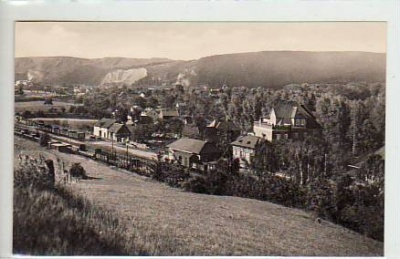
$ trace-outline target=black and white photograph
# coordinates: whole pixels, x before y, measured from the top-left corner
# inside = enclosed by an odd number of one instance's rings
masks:
[[[181,1],[148,2],[110,1],[103,10],[98,3],[78,1],[50,4],[38,1],[12,1],[0,4],[0,32],[2,39],[0,67],[1,103],[4,123],[1,138],[0,225],[0,257],[85,256],[169,256],[358,257],[379,257],[396,258],[398,210],[398,180],[395,157],[399,147],[395,129],[399,126],[395,115],[398,96],[398,34],[393,16],[394,0],[380,4],[376,1],[354,8],[359,1],[348,1],[344,3],[313,1],[305,3],[262,3],[235,1]]]
[[[13,253],[25,255],[126,255],[199,256],[205,255],[290,256],[383,256],[384,228],[384,198],[386,67],[386,22],[73,22],[21,21],[15,23],[15,31]]]

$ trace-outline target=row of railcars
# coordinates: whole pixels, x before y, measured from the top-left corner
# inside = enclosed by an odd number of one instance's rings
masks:
[[[40,130],[57,135],[63,136],[74,139],[81,140],[85,140],[86,135],[85,132],[78,131],[76,130],[72,130],[66,127],[62,127],[58,125],[45,124],[43,121],[38,121],[36,125]]]

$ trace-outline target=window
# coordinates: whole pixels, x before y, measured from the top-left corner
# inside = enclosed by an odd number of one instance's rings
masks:
[[[288,139],[288,134],[284,134],[284,138],[287,139]]]
[[[306,120],[304,119],[295,119],[295,126],[305,126],[306,122]]]
[[[276,140],[280,140],[281,138],[281,134],[276,134],[275,137],[276,135]]]
[[[294,139],[298,139],[299,137],[299,133],[295,132],[297,133],[294,133]]]

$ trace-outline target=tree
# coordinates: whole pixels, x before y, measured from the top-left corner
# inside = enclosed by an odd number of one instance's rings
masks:
[[[69,113],[74,113],[74,112],[76,108],[74,105],[71,105],[69,109]]]
[[[17,91],[18,95],[23,95],[24,93],[23,86],[24,85],[20,83],[19,85],[18,92]]]
[[[118,107],[118,109],[115,113],[115,117],[117,121],[124,123],[127,121],[128,111],[126,108],[122,107]]]
[[[255,154],[252,158],[251,165],[252,163],[252,168],[258,176],[263,177],[270,175],[273,175],[278,169],[278,158],[276,154],[277,151],[276,146],[277,145],[271,144],[265,140],[259,143],[256,147],[256,152]]]
[[[384,175],[384,161],[380,155],[376,154],[373,154],[368,156],[367,160],[363,163],[361,167],[358,171],[358,180],[365,183],[373,183],[381,188],[383,188]]]
[[[31,111],[30,110],[26,110],[22,113],[22,117],[25,119],[31,118],[33,115]]]
[[[184,90],[184,86],[180,84],[176,84],[175,86],[175,90],[179,95],[183,95],[185,91]]]
[[[45,105],[53,105],[53,101],[52,97],[48,97],[50,98],[46,98],[44,102]]]
[[[158,99],[153,96],[149,96],[151,97],[147,98],[147,107],[156,108],[159,104]],[[141,108],[146,108],[144,107],[143,107]]]

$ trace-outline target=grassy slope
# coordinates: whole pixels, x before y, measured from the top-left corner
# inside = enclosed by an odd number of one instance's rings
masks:
[[[72,185],[72,189],[90,199],[93,203],[114,211],[121,222],[126,224],[135,241],[135,246],[150,254],[165,255],[286,255],[352,256],[383,255],[383,244],[379,242],[363,237],[342,227],[325,222],[320,224],[311,219],[310,215],[300,210],[286,208],[275,204],[253,200],[233,197],[223,197],[190,193],[171,188],[146,178],[114,169],[77,156],[55,153],[64,160],[81,162],[87,171],[88,175],[101,179],[82,181]]]

